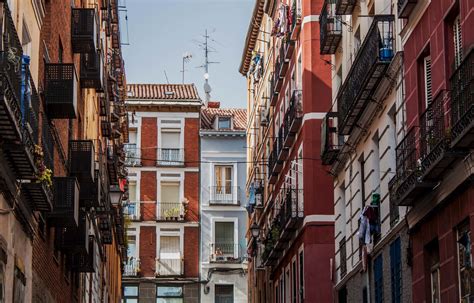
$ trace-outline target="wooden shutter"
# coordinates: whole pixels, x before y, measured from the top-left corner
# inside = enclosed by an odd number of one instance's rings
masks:
[[[432,85],[431,64],[431,58],[432,57],[428,56],[424,58],[424,63],[425,89],[425,104],[427,108],[431,103],[432,101]]]
[[[458,16],[455,20],[453,26],[454,45],[455,67],[456,68],[459,66],[462,60],[462,39],[461,28],[460,17]]]

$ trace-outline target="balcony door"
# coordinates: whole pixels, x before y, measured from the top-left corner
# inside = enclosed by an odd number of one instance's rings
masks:
[[[233,194],[232,190],[233,184],[233,166],[227,165],[216,165],[215,168],[215,185],[214,200],[220,201],[224,203],[233,201]]]
[[[181,214],[180,189],[180,182],[161,182],[161,192],[160,190],[161,199],[158,204],[157,208],[158,214],[158,220],[171,220],[179,218]]]
[[[233,258],[236,257],[236,253],[235,232],[234,222],[215,222],[215,234],[214,253],[216,261],[225,261],[229,258]]]
[[[181,260],[180,239],[180,235],[160,235],[160,245],[158,265],[158,275],[181,275]]]
[[[181,137],[180,129],[162,129],[161,134],[161,149],[159,149],[159,155],[158,155],[161,165],[182,165],[182,161],[180,145],[180,135]]]

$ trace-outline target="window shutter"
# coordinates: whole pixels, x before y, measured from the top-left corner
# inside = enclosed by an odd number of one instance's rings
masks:
[[[162,148],[167,149],[178,149],[180,146],[180,132],[170,132],[162,131],[161,133],[162,137],[161,140]]]
[[[456,68],[461,64],[462,58],[462,40],[461,25],[460,18],[459,16],[455,19],[453,27],[454,44],[455,68]]]
[[[424,58],[424,62],[425,88],[425,97],[426,107],[427,107],[431,104],[432,100],[432,86],[431,65],[431,58],[432,57],[428,56]]]

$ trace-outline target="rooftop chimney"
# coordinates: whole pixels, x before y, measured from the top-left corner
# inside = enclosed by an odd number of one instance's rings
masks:
[[[210,101],[209,100],[208,105],[207,107],[210,108],[218,108],[216,109],[220,108],[220,102],[216,101]]]

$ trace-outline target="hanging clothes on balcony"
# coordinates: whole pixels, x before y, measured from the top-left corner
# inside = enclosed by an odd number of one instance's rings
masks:
[[[288,27],[288,9],[287,5],[283,4],[282,3],[279,9],[279,18],[280,22],[279,26],[279,30],[277,34],[278,37],[281,37],[285,35],[287,31]]]
[[[380,231],[378,216],[378,206],[374,205],[366,205],[361,212],[360,219],[360,225],[358,233],[360,241],[365,245],[373,244],[373,240],[371,235],[378,234]]]

